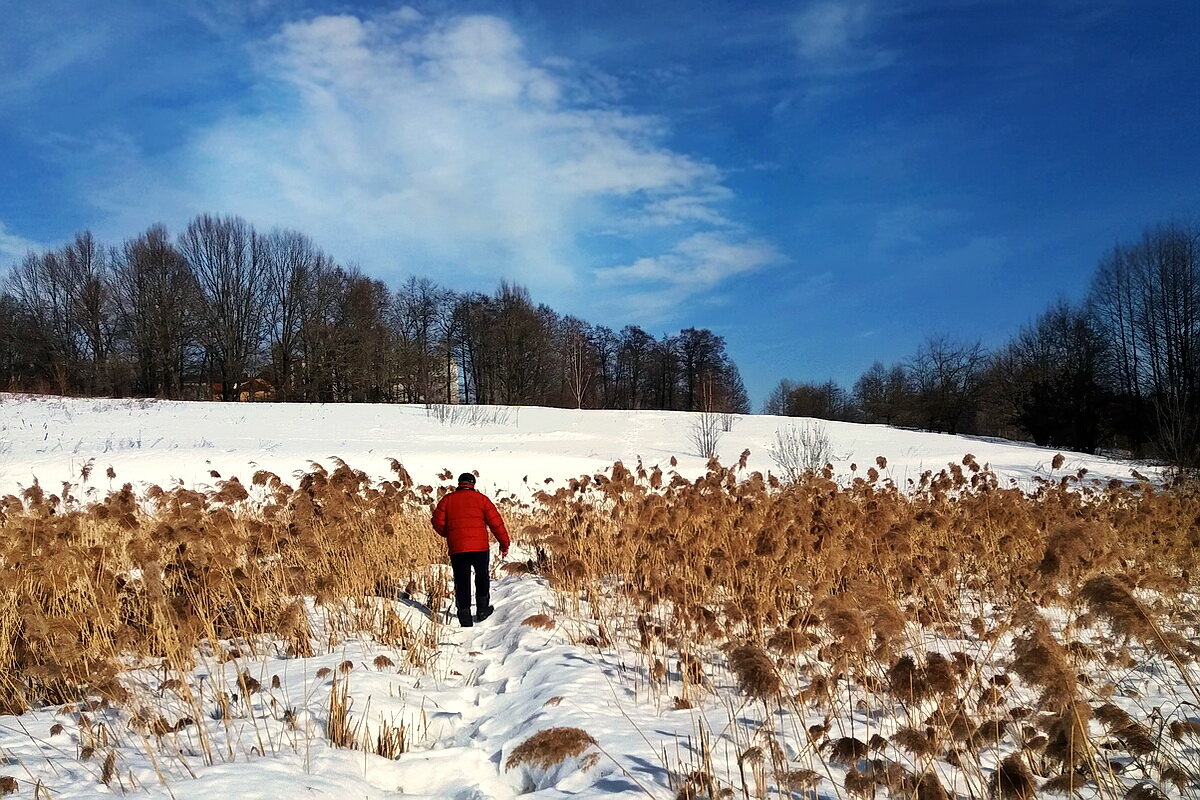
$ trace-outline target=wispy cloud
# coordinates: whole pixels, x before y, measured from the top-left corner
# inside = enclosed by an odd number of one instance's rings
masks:
[[[873,43],[870,37],[880,12],[870,0],[818,0],[804,7],[793,20],[793,29],[797,52],[809,70],[824,74],[867,71],[887,66],[895,61],[894,53]]]
[[[340,257],[360,261],[374,273],[407,269],[460,283],[464,273],[484,278],[503,276],[560,293],[588,278],[591,265],[614,258],[597,249],[597,239],[612,243],[616,253],[639,247],[646,236],[665,242],[663,262],[688,256],[698,292],[741,270],[734,264],[763,263],[764,244],[741,244],[740,262],[729,249],[739,247],[724,208],[733,198],[716,166],[665,145],[669,129],[662,119],[589,101],[595,71],[561,60],[533,62],[515,28],[496,16],[429,17],[407,9],[381,16],[330,15],[288,24],[253,50],[263,103],[251,112],[232,113],[196,133],[183,149],[150,168],[119,159],[130,180],[108,175],[94,187],[96,198],[127,226],[143,224],[171,208],[176,221],[203,209],[239,213],[262,225],[281,224],[305,230]]]
[[[776,248],[766,241],[750,239],[723,232],[704,232],[694,234],[676,243],[670,251],[659,255],[640,258],[629,264],[596,270],[597,281],[602,286],[618,285],[626,288],[624,301],[637,311],[639,317],[654,321],[667,319],[692,297],[705,294],[726,281],[780,262],[783,258]]]
[[[281,13],[298,14],[305,5],[301,0],[183,0],[180,6],[182,11],[200,23],[212,33],[222,36],[234,35],[243,31],[247,26]]]
[[[29,251],[41,249],[38,243],[9,232],[5,223],[0,220],[0,268],[23,258]]]
[[[85,28],[54,23],[57,14],[49,13],[44,9],[15,5],[11,10],[5,9],[6,28],[0,39],[0,102],[22,97],[52,78],[96,55],[110,42],[111,31],[107,20],[99,19]]]

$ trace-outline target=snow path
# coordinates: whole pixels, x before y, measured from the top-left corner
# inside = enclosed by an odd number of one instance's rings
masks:
[[[386,648],[367,638],[346,640],[331,652],[310,658],[250,656],[226,663],[203,663],[183,678],[193,691],[213,699],[218,688],[237,694],[239,673],[248,670],[265,688],[233,705],[225,719],[206,710],[200,722],[206,737],[193,725],[160,738],[136,734],[133,714],[161,715],[169,724],[196,711],[164,688],[160,669],[135,670],[126,676],[133,697],[121,707],[81,714],[50,707],[16,717],[0,717],[0,774],[14,775],[27,790],[39,779],[56,799],[106,796],[132,789],[145,798],[212,800],[296,797],[500,800],[517,797],[558,798],[601,795],[619,798],[672,797],[663,752],[675,753],[694,729],[693,711],[658,711],[621,682],[619,657],[573,644],[562,626],[546,629],[521,624],[535,613],[558,618],[557,599],[543,578],[523,574],[493,580],[494,616],[468,629],[429,620],[414,602],[395,604],[416,634],[437,634],[437,657],[422,670],[403,669],[404,648]],[[350,719],[363,739],[372,739],[385,726],[405,725],[410,749],[394,759],[332,745],[328,739],[329,699],[335,680],[348,687]],[[551,768],[505,767],[511,752],[536,732],[553,727],[583,728],[600,746]],[[90,756],[81,753],[98,722],[116,733],[111,743]],[[115,753],[116,775],[111,791],[99,781],[107,752]],[[372,659],[386,655],[402,668],[372,669]],[[201,742],[207,737],[216,762],[206,765]],[[355,666],[343,676],[336,668],[346,660]],[[285,725],[284,709],[292,709],[294,726]],[[581,625],[564,616],[559,620],[572,629]],[[314,608],[314,623],[324,613]]]
[[[533,614],[557,615],[557,602],[543,579],[526,576],[500,578],[493,586],[494,616],[466,630],[453,623],[442,628],[440,649],[451,682],[444,691],[450,691],[461,682],[459,703],[438,702],[456,718],[426,750],[409,752],[395,762],[394,777],[410,796],[486,800],[515,797],[560,798],[601,793],[614,797],[647,797],[639,784],[658,789],[654,796],[666,796],[666,772],[646,743],[634,720],[612,715],[613,704],[629,691],[617,687],[607,667],[590,653],[572,644],[560,626],[549,630],[521,624]],[[509,770],[504,767],[513,749],[536,732],[553,727],[580,727],[595,737],[606,753],[617,753],[620,764],[602,756],[592,768],[582,768],[577,758],[570,758],[547,771],[521,765]]]

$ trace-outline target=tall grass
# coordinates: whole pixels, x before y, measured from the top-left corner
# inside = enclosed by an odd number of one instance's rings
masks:
[[[580,477],[555,493],[540,492],[528,537],[540,554],[528,567],[549,575],[568,605],[586,600],[602,638],[637,654],[645,686],[686,708],[705,696],[728,703],[727,689],[741,690],[722,735],[742,778],[722,791],[761,796],[801,783],[834,782],[837,793],[932,797],[946,795],[1028,797],[1035,788],[1122,796],[1136,775],[1140,786],[1190,792],[1200,788],[1200,753],[1189,731],[1200,718],[1195,661],[1200,655],[1197,555],[1200,551],[1200,493],[1186,487],[1164,492],[1145,482],[1098,485],[1081,472],[1043,481],[1033,494],[1009,487],[971,456],[901,487],[888,479],[885,458],[846,486],[833,481],[831,469],[802,474],[787,482],[714,462],[696,481],[639,464]]]
[[[1025,798],[1032,793],[1185,794],[1200,789],[1199,603],[1200,493],[1183,486],[1165,492],[1145,482],[1098,485],[1079,472],[1044,480],[1032,494],[1008,486],[971,456],[900,487],[890,479],[884,457],[846,486],[834,481],[831,469],[801,473],[788,482],[747,470],[747,453],[731,468],[714,461],[698,480],[639,463],[633,470],[620,463],[504,511],[533,558],[507,567],[509,574],[544,574],[576,615],[557,621],[585,646],[613,652],[633,668],[635,695],[671,709],[724,708],[726,721],[697,715],[698,738],[674,756],[680,797],[832,792],[840,796]],[[359,630],[406,647],[407,668],[424,669],[438,638],[418,643],[381,598],[418,597],[435,613],[449,600],[445,575],[429,567],[444,560],[444,545],[427,527],[435,492],[394,463],[395,479],[377,482],[340,461],[330,470],[316,464],[289,483],[269,472],[220,480],[210,491],[155,487],[137,495],[128,484],[98,503],[83,503],[71,484],[52,495],[39,485],[0,500],[0,714],[49,705],[126,703],[122,674],[149,665],[182,675],[203,658],[238,662],[238,686],[190,704],[188,683],[164,677],[159,691],[181,697],[175,716],[134,714],[141,735],[159,737],[208,717],[226,721],[268,691],[240,662],[261,651],[309,657]],[[368,729],[346,712],[344,678],[331,689],[329,736],[348,746],[397,755],[411,746],[405,723]],[[101,755],[110,747],[99,729],[86,747]],[[328,626],[311,625],[311,605],[324,606]],[[525,624],[553,628],[555,619],[535,614]],[[265,731],[257,752],[275,748]]]
[[[444,546],[428,529],[432,488],[416,486],[401,465],[395,463],[396,479],[377,483],[340,461],[332,472],[315,463],[293,486],[262,470],[245,486],[236,477],[220,481],[213,491],[152,487],[139,498],[128,484],[94,505],[77,502],[71,485],[52,495],[37,485],[0,501],[0,713],[19,713],[29,707],[68,703],[93,694],[118,702],[124,695],[118,674],[141,659],[161,659],[184,671],[192,666],[201,643],[224,646],[224,657],[260,646],[265,637],[296,655],[308,655],[331,644],[316,640],[302,597],[340,610],[330,617],[343,632],[366,626],[395,639],[395,626],[373,606],[355,606],[355,599],[420,591],[434,607],[448,595],[443,581],[432,579],[427,566],[444,558]]]

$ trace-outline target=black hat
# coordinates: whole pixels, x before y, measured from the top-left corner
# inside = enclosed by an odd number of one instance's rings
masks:
[[[468,484],[473,486],[476,482],[476,478],[474,474],[467,472],[460,474],[458,481],[458,485]]]

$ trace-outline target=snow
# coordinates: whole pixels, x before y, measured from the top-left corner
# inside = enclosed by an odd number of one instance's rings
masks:
[[[721,780],[737,784],[737,750],[754,743],[751,732],[763,723],[764,707],[737,696],[734,678],[715,661],[706,665],[714,691],[700,693],[693,708],[675,708],[681,678],[670,664],[667,691],[651,688],[645,657],[621,641],[602,648],[579,644],[595,627],[587,602],[556,595],[540,576],[495,574],[493,617],[466,630],[429,616],[416,602],[388,601],[412,632],[409,649],[354,636],[311,658],[289,658],[269,642],[224,661],[220,644],[183,677],[188,687],[164,686],[164,670],[144,664],[125,675],[133,696],[119,708],[48,708],[0,718],[0,773],[15,776],[26,798],[39,781],[55,799],[94,797],[135,790],[143,797],[209,800],[297,797],[490,799],[591,797],[672,798],[682,776],[706,759],[701,741],[714,742],[708,758]],[[579,411],[522,407],[444,423],[421,406],[236,404],[34,398],[4,394],[0,400],[0,492],[12,492],[36,479],[52,490],[62,481],[80,483],[84,464],[93,464],[86,486],[98,496],[126,481],[204,487],[214,482],[209,470],[247,480],[256,468],[286,475],[334,455],[373,475],[388,476],[388,458],[400,460],[419,483],[437,485],[439,472],[478,469],[485,492],[526,496],[552,477],[556,482],[641,457],[649,467],[677,456],[683,475],[701,474],[706,464],[688,441],[694,415],[667,412]],[[849,478],[852,461],[864,472],[880,455],[889,459],[885,475],[900,483],[972,453],[1002,476],[1024,485],[1049,474],[1054,451],[1010,443],[841,423],[827,423],[840,477]],[[795,768],[810,768],[826,777],[815,796],[839,796],[846,769],[828,765],[804,732],[825,720],[815,709],[796,704],[773,714],[785,755]],[[598,744],[550,769],[506,764],[514,749],[536,732],[555,727],[582,728]],[[347,694],[349,723],[359,739],[404,729],[406,751],[396,760],[331,745],[327,733],[332,695],[343,686]],[[729,463],[748,447],[750,469],[773,469],[768,450],[777,430],[797,420],[746,415],[721,439],[720,452]],[[1055,477],[1084,468],[1096,479],[1130,478],[1131,464],[1069,452]],[[1184,694],[1146,664],[1124,676],[1151,703]],[[830,722],[836,732],[865,739],[882,723],[870,715],[850,710]],[[168,726],[189,715],[196,723],[158,737],[150,727],[159,716]],[[311,623],[320,632],[335,609],[309,604]],[[924,645],[947,652],[971,647],[971,641],[929,640]],[[102,722],[110,743],[80,758]],[[111,787],[99,782],[107,752],[116,753]],[[521,623],[534,614],[546,614],[557,622],[550,630]],[[247,694],[238,676],[248,671],[263,688]],[[419,642],[434,656],[413,665]],[[393,666],[375,666],[383,655]]]
[[[0,492],[11,492],[37,480],[54,490],[64,481],[79,483],[82,468],[92,460],[92,489],[107,490],[106,468],[113,467],[115,485],[178,482],[193,489],[212,484],[211,469],[226,478],[237,474],[245,483],[256,468],[285,476],[334,455],[375,477],[389,477],[387,458],[398,458],[419,483],[435,484],[439,471],[479,470],[481,490],[524,495],[550,477],[560,481],[641,457],[649,467],[676,457],[683,475],[701,475],[706,463],[689,439],[696,415],[682,412],[569,410],[535,407],[448,407],[465,421],[442,421],[424,406],[363,404],[196,403],[136,400],[76,400],[0,394]],[[768,453],[778,430],[804,423],[824,425],[830,435],[836,471],[844,477],[855,463],[861,475],[881,455],[889,461],[885,475],[901,484],[932,468],[935,472],[971,453],[1001,476],[1027,487],[1036,475],[1049,476],[1054,450],[998,440],[910,431],[883,426],[751,415],[738,417],[719,441],[719,456],[730,464],[747,448],[750,470],[776,469]],[[1056,476],[1086,468],[1090,478],[1131,480],[1129,463],[1083,454],[1065,453],[1067,460]]]
[[[627,702],[630,690],[619,686],[612,665],[571,644],[564,628],[546,630],[519,624],[529,615],[556,610],[555,596],[539,577],[500,578],[494,585],[495,616],[470,629],[434,624],[411,604],[396,606],[416,635],[437,635],[437,663],[423,670],[405,668],[405,652],[363,639],[347,640],[330,653],[309,658],[283,658],[264,653],[220,663],[214,657],[191,672],[187,689],[212,710],[218,689],[231,697],[243,690],[237,676],[248,669],[264,690],[230,702],[228,718],[199,717],[204,735],[193,725],[159,738],[153,761],[144,742],[154,735],[138,731],[127,709],[150,708],[170,724],[194,712],[181,687],[163,689],[161,669],[130,671],[126,684],[134,695],[120,710],[43,709],[18,717],[0,717],[0,744],[9,765],[20,765],[26,782],[40,780],[60,798],[90,797],[108,793],[98,783],[104,749],[87,761],[76,760],[91,728],[103,722],[111,730],[117,754],[115,786],[140,787],[147,797],[178,798],[275,798],[291,796],[385,798],[501,798],[535,791],[538,798],[568,797],[585,788],[617,797],[645,797],[638,783],[661,784],[666,776],[660,757],[644,739],[644,733],[665,725],[653,712],[633,710],[637,718],[612,713],[614,703]],[[512,750],[536,731],[557,726],[584,727],[617,759],[604,757],[585,770],[576,758],[548,770],[503,766]],[[405,727],[410,750],[396,761],[331,745],[323,734],[329,713],[329,697],[335,680],[348,686],[351,724],[372,740],[382,726]],[[687,715],[655,736],[690,727]],[[374,668],[374,660],[382,654],[401,667]],[[214,754],[215,764],[205,765],[205,748]],[[313,609],[313,622],[319,627],[323,611]],[[354,667],[343,675],[338,666],[348,660]]]

